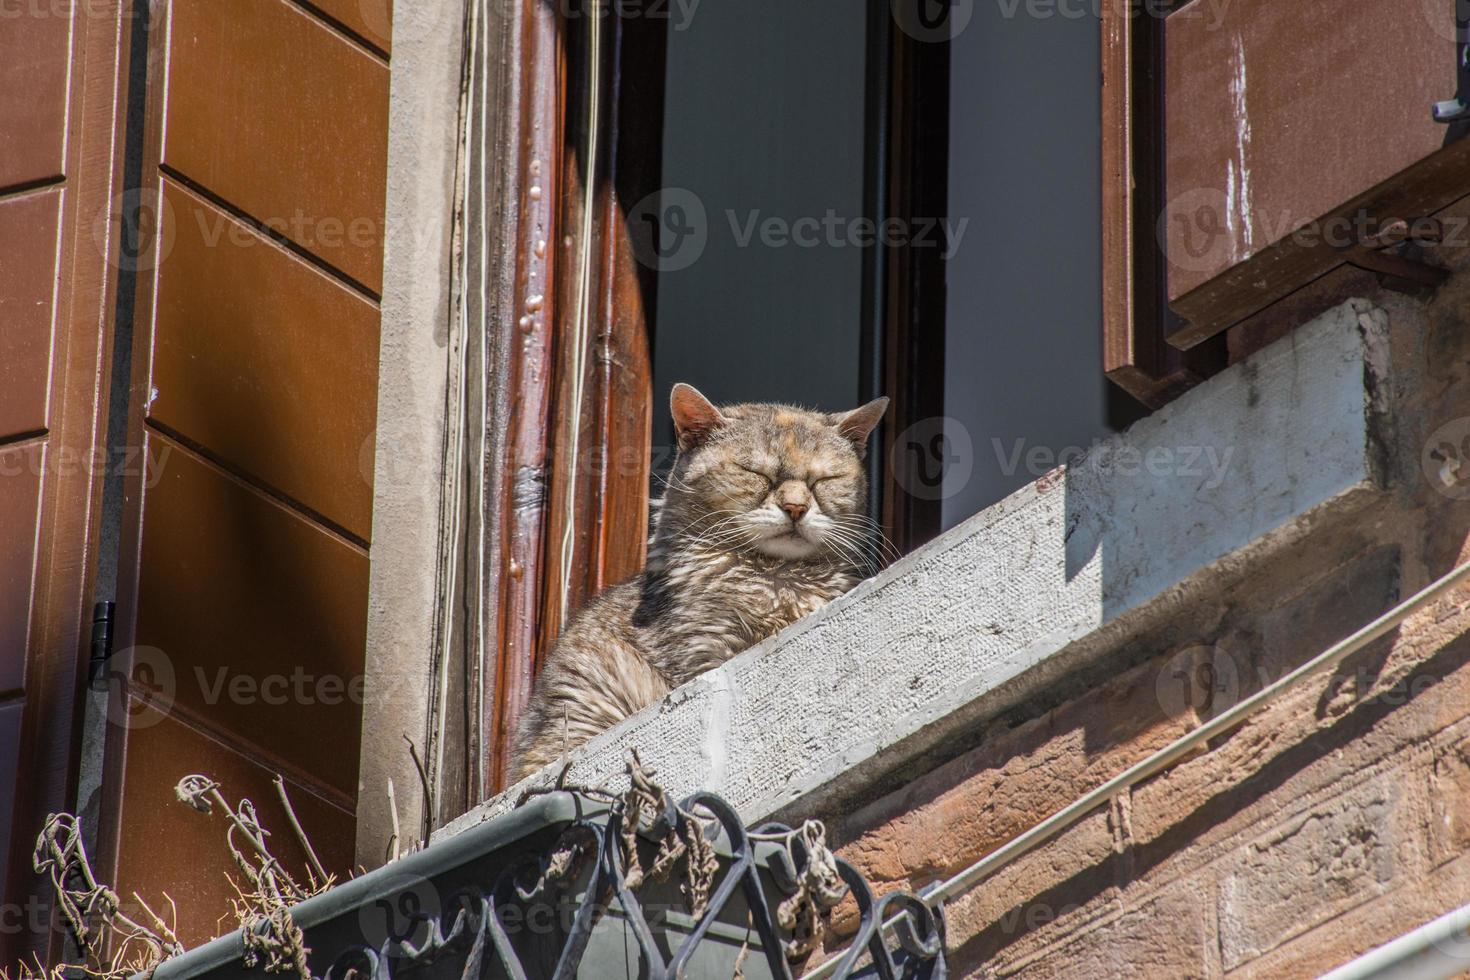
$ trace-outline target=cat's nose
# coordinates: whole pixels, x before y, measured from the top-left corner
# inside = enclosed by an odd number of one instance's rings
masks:
[[[791,519],[793,523],[799,522],[809,509],[805,503],[795,502],[785,502],[780,505],[782,510],[786,512]]]

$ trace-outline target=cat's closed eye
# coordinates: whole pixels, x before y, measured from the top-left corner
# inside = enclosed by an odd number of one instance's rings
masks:
[[[774,486],[775,482],[774,478],[771,474],[737,463],[737,467],[745,473],[758,478],[765,483],[768,488]]]

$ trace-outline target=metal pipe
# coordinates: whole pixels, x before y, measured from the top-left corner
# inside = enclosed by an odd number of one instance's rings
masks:
[[[1470,905],[1449,913],[1326,974],[1321,980],[1444,980],[1460,976],[1470,969]]]
[[[1343,660],[1390,632],[1414,613],[1470,577],[1470,561],[1455,569],[1293,671],[1161,749],[1018,836],[937,886],[925,891],[922,898],[933,907],[966,892],[1002,868],[1052,838],[1113,797],[1165,769],[1202,746],[1239,725],[1284,694],[1313,677],[1336,667]],[[836,957],[805,974],[802,980],[818,980],[831,975]],[[887,921],[884,929],[893,929],[901,917]]]

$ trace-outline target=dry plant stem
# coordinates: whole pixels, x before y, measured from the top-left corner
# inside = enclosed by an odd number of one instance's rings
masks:
[[[317,882],[326,882],[330,877],[324,869],[300,823],[288,796],[283,778],[278,774],[274,778],[274,784],[291,828],[304,851]]]
[[[275,886],[277,875],[293,900],[298,901],[308,897],[307,892],[299,886],[269,850],[258,831],[260,825],[252,818],[249,822],[231,807],[220,792],[217,784],[211,784],[206,793],[223,809],[233,828],[244,835],[263,863],[259,873],[250,867],[238,850],[232,846],[231,850],[237,864],[252,883],[257,883],[264,877],[270,884]]]
[[[183,947],[172,927],[163,920],[135,890],[132,894],[134,899],[147,914],[152,921],[155,930],[171,943]],[[177,911],[175,903],[168,894],[164,892],[164,897],[169,903],[172,919],[177,923]]]
[[[305,980],[309,980],[308,953],[301,928],[292,919],[290,906],[330,887],[333,879],[322,870],[285,794],[282,780],[276,782],[288,818],[316,870],[308,869],[312,887],[309,891],[300,887],[265,845],[269,835],[259,820],[253,802],[242,798],[237,806],[231,807],[214,781],[198,774],[183,778],[176,787],[177,798],[204,813],[212,813],[215,803],[224,808],[229,824],[226,833],[226,848],[248,884],[248,889],[229,879],[239,898],[234,907],[242,932],[247,968],[261,963],[268,974],[293,969]],[[235,835],[242,834],[255,854],[249,856],[241,850]]]
[[[71,814],[52,814],[37,837],[32,862],[35,872],[48,875],[61,910],[78,945],[86,957],[87,964],[63,964],[48,973],[37,959],[38,974],[23,965],[22,976],[59,978],[74,970],[109,980],[151,971],[159,963],[184,951],[173,929],[134,892],[134,897],[157,928],[156,932],[121,912],[118,894],[96,880],[82,841],[79,821]],[[171,914],[177,913],[170,898]],[[92,969],[94,962],[102,969]]]
[[[385,856],[388,861],[396,861],[399,857],[400,830],[398,810],[393,780],[390,776],[387,780],[387,795],[388,807],[391,819],[392,832]]]
[[[421,785],[423,805],[420,841],[426,842],[430,839],[433,828],[433,815],[435,811],[435,805],[426,768],[419,756],[415,744],[408,735],[404,733],[403,738],[408,745],[409,753],[417,772]]]

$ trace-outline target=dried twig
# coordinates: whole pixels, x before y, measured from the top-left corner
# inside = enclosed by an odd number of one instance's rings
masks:
[[[326,881],[330,877],[323,867],[314,850],[310,841],[302,828],[287,794],[283,778],[277,774],[274,779],[275,787],[291,828],[302,847],[310,864],[310,868],[316,882]]]
[[[427,843],[432,834],[434,818],[435,805],[426,768],[419,756],[415,744],[405,733],[403,737],[408,746],[410,756],[415,766],[421,785],[423,803],[421,829],[421,840]]]
[[[79,970],[90,976],[111,980],[150,971],[164,960],[184,952],[174,929],[134,893],[134,897],[152,921],[154,929],[139,923],[121,911],[118,894],[96,880],[84,846],[79,820],[69,813],[51,814],[36,839],[32,864],[37,873],[49,876],[59,908],[88,963],[84,964],[61,964],[48,972],[37,959],[35,969],[22,963],[19,977],[61,977]]]
[[[399,848],[401,838],[397,802],[393,780],[390,776],[387,780],[387,798],[392,827],[392,831],[390,839],[385,855],[387,861],[397,861],[400,855]]]
[[[289,821],[300,839],[315,869],[309,869],[310,888],[301,887],[270,851],[266,842],[269,832],[261,825],[252,802],[244,798],[233,808],[221,793],[218,783],[202,775],[190,775],[181,780],[174,791],[181,801],[209,815],[217,804],[229,820],[225,842],[248,887],[230,879],[239,899],[234,903],[245,946],[245,966],[252,967],[263,961],[265,971],[273,973],[293,969],[305,980],[310,980],[304,936],[290,916],[290,906],[329,888],[334,879],[321,868],[285,794],[284,786],[277,776],[277,786]],[[249,844],[249,852],[243,851],[237,842],[237,834]]]

